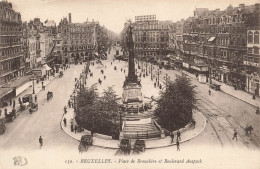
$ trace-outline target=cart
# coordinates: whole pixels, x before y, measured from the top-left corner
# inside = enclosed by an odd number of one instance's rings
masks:
[[[138,154],[145,151],[145,142],[146,141],[142,140],[137,139],[134,145],[133,152],[133,154]]]
[[[131,150],[131,141],[128,139],[122,139],[119,145],[119,149],[117,150],[115,155],[129,155]]]
[[[78,147],[80,153],[81,153],[88,150],[89,146],[92,146],[93,144],[93,136],[91,135],[83,135],[81,138],[80,143]]]
[[[32,102],[32,94],[26,94],[26,95],[22,97],[22,101],[23,103],[27,103],[28,101],[28,103]]]
[[[220,87],[221,85],[216,84],[212,83],[211,85],[210,83],[210,88],[211,88],[217,91],[220,91]]]
[[[35,102],[34,104],[32,101],[29,111],[31,114],[36,111],[38,110],[38,103]]]
[[[47,101],[49,101],[53,96],[53,92],[49,92],[48,90],[47,97]]]
[[[14,108],[9,114],[5,114],[6,120],[7,121],[13,122],[13,121],[16,117],[16,111]]]

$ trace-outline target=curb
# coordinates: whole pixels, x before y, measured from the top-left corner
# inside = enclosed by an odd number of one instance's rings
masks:
[[[202,131],[200,131],[195,135],[188,139],[181,141],[179,142],[182,143],[189,141],[194,138],[201,134],[204,130],[206,126],[206,120],[204,116],[201,112],[197,111],[196,113],[199,113],[200,115],[203,119],[204,124],[202,129],[200,130]],[[168,147],[176,145],[176,143],[171,143],[171,144],[163,146],[161,146],[146,148],[147,149],[154,149],[159,148]]]
[[[220,90],[220,91],[233,97],[246,103],[250,105],[255,107],[255,108],[259,107],[251,103],[240,98],[233,95],[222,90]],[[194,79],[197,79],[193,77],[188,74],[185,73],[185,75],[189,75],[188,76]],[[207,85],[209,85],[208,82]]]
[[[22,108],[19,108],[16,112],[16,118],[23,112],[25,111],[20,109]],[[46,86],[48,86],[50,82],[51,82],[55,79],[57,79],[55,78],[59,75],[55,76]],[[34,94],[36,95],[42,91],[42,89],[40,90],[36,93]],[[2,118],[5,120],[3,121],[6,121],[6,117]],[[30,87],[25,90],[27,90],[32,87],[30,85]],[[18,96],[19,96],[19,95],[18,94]]]
[[[222,90],[220,91],[231,96],[246,103],[250,105],[255,107],[255,108],[259,107],[255,105],[244,100],[242,100],[242,99],[237,97]]]
[[[182,143],[189,141],[194,138],[201,134],[204,130],[206,126],[206,120],[204,116],[201,112],[197,111],[195,112],[200,114],[199,115],[203,118],[203,122],[204,124],[201,130],[195,135],[190,138],[189,138],[185,140],[179,142]],[[149,147],[145,149],[154,149],[168,147],[176,145],[176,143],[172,143],[167,145],[161,146]],[[79,141],[79,140],[75,138],[70,135],[63,129],[62,125],[62,121],[64,117],[65,114],[63,114],[63,115],[60,122],[61,129],[69,136],[73,138],[75,140]],[[107,149],[118,149],[118,148],[106,146],[99,145],[95,145],[93,141],[93,146],[99,147]],[[120,143],[119,140],[118,143]]]

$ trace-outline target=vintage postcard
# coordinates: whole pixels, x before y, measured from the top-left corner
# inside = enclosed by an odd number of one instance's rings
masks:
[[[259,86],[260,72],[259,34],[260,30],[260,4],[257,0],[91,0],[0,0],[0,169],[24,168],[33,169],[60,169],[141,168],[162,169],[166,168],[199,169],[260,169],[260,164],[260,90]]]

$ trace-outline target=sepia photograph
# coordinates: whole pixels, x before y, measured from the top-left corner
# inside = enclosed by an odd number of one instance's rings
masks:
[[[260,164],[260,81],[260,43],[260,0],[91,0],[0,0],[0,169],[22,168],[27,169],[140,169],[173,169],[260,169]]]

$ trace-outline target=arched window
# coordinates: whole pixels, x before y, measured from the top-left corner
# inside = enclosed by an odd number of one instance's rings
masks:
[[[259,32],[257,30],[254,34],[254,42],[255,44],[259,44]]]
[[[248,36],[248,43],[253,43],[253,35],[251,31],[249,31]]]

